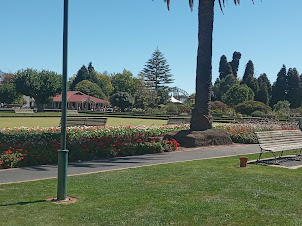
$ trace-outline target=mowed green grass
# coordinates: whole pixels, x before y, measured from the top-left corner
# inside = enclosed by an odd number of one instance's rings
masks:
[[[239,161],[238,157],[234,157],[194,161],[153,166],[78,176],[68,177],[68,195],[80,199],[76,203],[65,205],[59,205],[44,201],[47,198],[56,196],[56,179],[49,180],[3,185],[0,185],[0,217],[2,225],[302,225],[302,197],[301,193],[302,177],[302,169],[290,170],[281,168],[255,165],[245,168],[238,168]],[[249,155],[250,159],[254,158],[258,155]]]
[[[0,117],[0,128],[4,128],[9,127],[7,128],[20,127],[22,126],[27,127],[54,127],[58,126],[60,122],[60,118],[58,117]],[[125,118],[109,117],[106,125],[113,126],[126,126],[131,125],[135,126],[139,125],[152,126],[150,125],[160,126],[166,124],[167,124],[167,120],[146,119],[132,118]]]

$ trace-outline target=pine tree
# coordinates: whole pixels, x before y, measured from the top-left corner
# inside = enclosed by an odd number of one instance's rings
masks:
[[[282,101],[286,100],[286,96],[288,91],[287,88],[287,82],[286,67],[284,64],[283,66],[277,75],[277,79],[274,83],[272,87],[272,96],[270,104],[270,106],[274,106],[278,101]]]
[[[297,108],[301,106],[301,81],[299,77],[299,75],[296,69],[297,68],[291,68],[288,70],[287,77],[287,93],[286,98],[291,104],[291,108]]]
[[[237,78],[237,74],[239,66],[239,62],[241,58],[241,53],[236,51],[233,53],[233,57],[231,62],[230,63],[232,70],[233,73],[236,78]]]
[[[220,79],[224,79],[227,75],[232,74],[233,74],[231,65],[229,64],[225,55],[222,55],[220,59],[219,68],[219,77]]]
[[[145,66],[142,72],[145,76],[145,82],[150,83],[152,84],[152,88],[156,90],[161,87],[163,88],[167,88],[167,86],[165,85],[172,83],[174,79],[172,79],[172,75],[170,72],[170,66],[168,65],[166,60],[161,52],[157,48],[152,55],[152,57],[147,61]]]

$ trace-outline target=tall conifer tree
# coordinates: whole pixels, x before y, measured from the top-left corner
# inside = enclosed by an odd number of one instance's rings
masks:
[[[269,95],[266,83],[263,82],[263,84],[262,82],[259,88],[259,91],[258,91],[256,100],[262,102],[267,105],[269,104]]]
[[[256,95],[259,89],[259,85],[257,79],[252,76],[254,75],[250,74],[249,74],[245,82],[246,85],[253,90],[254,94]]]
[[[243,83],[245,83],[246,85],[249,76],[252,75],[254,78],[254,65],[252,61],[250,59],[246,65],[245,71],[243,77]]]
[[[258,80],[259,87],[261,87],[261,84],[264,83],[266,84],[268,93],[269,95],[269,97],[271,97],[272,91],[272,86],[266,74],[267,73],[264,73],[260,75],[257,80]]]
[[[231,63],[230,61],[231,68],[232,66],[232,71],[235,77],[237,78],[237,74],[239,66],[239,62],[241,58],[241,53],[236,51],[233,53],[233,57]]]
[[[84,80],[88,80],[89,74],[89,73],[85,65],[83,65],[79,71],[77,73],[75,77],[70,86],[70,89],[73,90],[74,90],[75,86],[80,82]]]
[[[242,81],[242,83],[247,85],[248,87],[252,89],[255,95],[257,94],[259,87],[258,81],[257,80],[254,76],[254,65],[252,61],[250,59],[246,65],[246,66],[244,74]]]
[[[222,55],[220,59],[219,68],[219,78],[222,79],[226,78],[227,75],[232,74],[233,74],[231,64],[230,66],[230,62],[229,64],[225,55]]]
[[[170,66],[168,65],[166,60],[161,52],[157,48],[152,55],[152,57],[147,61],[145,66],[142,72],[145,76],[145,82],[152,84],[152,88],[156,90],[160,88],[167,88],[167,86],[165,85],[172,83],[174,79],[172,79],[172,75],[170,72]]]
[[[297,72],[296,68],[291,68],[288,70],[287,77],[287,84],[288,88],[287,93],[287,98],[286,98],[291,104],[291,108],[297,108],[301,106],[301,81],[299,77],[298,70]]]
[[[277,75],[277,79],[274,83],[272,87],[272,96],[270,104],[271,106],[275,105],[278,101],[282,101],[286,100],[286,95],[288,91],[287,88],[287,82],[286,67],[284,64],[283,66]]]

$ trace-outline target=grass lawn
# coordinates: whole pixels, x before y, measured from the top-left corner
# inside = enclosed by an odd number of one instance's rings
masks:
[[[252,165],[248,168],[237,168],[239,162],[238,157],[225,158],[195,161],[146,167],[78,176],[68,177],[68,195],[79,199],[77,203],[66,205],[57,205],[43,200],[47,198],[56,196],[56,179],[15,184],[0,185],[0,214],[1,224],[8,225],[171,225],[292,225],[302,225],[302,197],[301,192],[302,176],[302,169],[292,170],[274,167]],[[250,155],[249,159],[254,159],[259,155]]]
[[[3,128],[10,127],[8,128],[17,127],[23,126],[28,127],[54,127],[59,125],[60,119],[59,117],[0,117],[0,128]],[[158,126],[163,125],[167,123],[167,120],[144,119],[132,118],[125,118],[109,117],[106,125],[112,126],[143,125],[148,126],[153,125]]]

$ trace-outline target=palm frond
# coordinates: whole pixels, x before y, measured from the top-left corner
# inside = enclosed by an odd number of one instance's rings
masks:
[[[167,7],[169,11],[170,8],[170,0],[165,0],[163,1],[167,3]]]
[[[192,12],[193,9],[193,0],[189,0],[189,5]]]
[[[223,12],[223,8],[225,7],[225,2],[228,0],[218,0],[221,11]],[[189,0],[189,5],[191,10],[193,10],[193,4],[194,0]],[[170,0],[165,0],[163,1],[167,3],[167,7],[169,11],[170,8]],[[234,3],[235,5],[240,4],[240,0],[234,0]],[[254,0],[252,0],[252,1],[254,5]],[[263,0],[259,0],[261,1]]]
[[[225,1],[227,0],[218,0],[221,11],[223,12],[223,8],[225,7]],[[234,3],[235,5],[240,4],[240,0],[234,0]],[[254,3],[254,0],[251,1]]]
[[[189,5],[192,12],[193,9],[193,4],[194,0],[189,0]],[[165,0],[163,1],[167,3],[167,7],[169,11],[170,8],[170,0]]]

